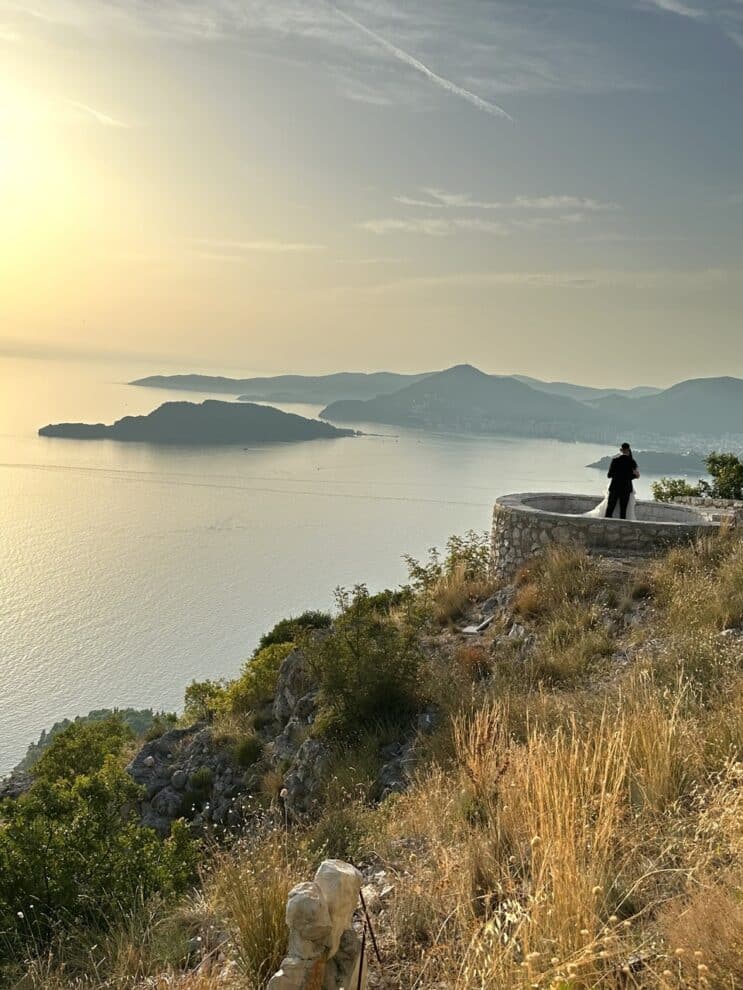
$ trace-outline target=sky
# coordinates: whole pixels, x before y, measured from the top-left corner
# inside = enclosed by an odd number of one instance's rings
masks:
[[[743,0],[266,0],[0,0],[0,354],[97,354],[175,363],[184,370],[263,371],[428,370],[466,361],[487,370],[606,385],[667,384],[689,377],[743,373]]]

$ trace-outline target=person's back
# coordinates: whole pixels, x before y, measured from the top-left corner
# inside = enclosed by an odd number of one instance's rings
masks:
[[[606,517],[611,518],[618,502],[620,507],[620,517],[626,520],[628,507],[633,491],[633,480],[639,477],[638,465],[634,459],[629,443],[622,443],[620,453],[612,459],[607,475],[610,479]]]
[[[611,487],[619,489],[622,488],[631,488],[637,471],[637,463],[631,455],[620,453],[612,459],[607,476],[611,479]]]

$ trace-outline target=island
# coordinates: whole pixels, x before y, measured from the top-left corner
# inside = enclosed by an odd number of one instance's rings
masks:
[[[665,452],[648,450],[634,452],[643,473],[648,474],[666,475],[667,474],[700,477],[708,474],[704,456],[693,452],[683,453]],[[587,467],[607,471],[613,456],[605,456],[594,462],[587,465]]]
[[[207,400],[199,404],[183,401],[165,403],[147,415],[127,416],[110,425],[77,423],[50,424],[38,430],[39,436],[74,439],[110,439],[120,441],[183,445],[235,445],[278,442],[295,442],[356,436],[357,431],[335,427],[327,423],[284,412],[272,407],[249,403],[239,403],[217,400]]]

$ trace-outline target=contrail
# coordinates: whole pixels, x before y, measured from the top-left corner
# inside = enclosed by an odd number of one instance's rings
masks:
[[[480,110],[496,116],[500,116],[512,121],[515,119],[501,107],[456,84],[450,80],[437,74],[422,62],[409,53],[398,47],[339,8],[333,7],[340,17],[375,41],[393,56],[415,69],[441,88],[464,99]]]
[[[100,111],[88,105],[72,100],[66,101],[78,110],[89,115],[100,124],[104,126],[119,128],[128,128],[129,125]]]

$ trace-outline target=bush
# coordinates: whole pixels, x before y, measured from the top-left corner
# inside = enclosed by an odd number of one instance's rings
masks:
[[[700,484],[692,485],[683,479],[673,479],[665,477],[651,484],[651,490],[655,500],[661,502],[671,502],[677,497],[699,497],[702,493],[702,488]]]
[[[279,672],[282,662],[294,648],[293,641],[268,645],[257,651],[253,657],[245,663],[242,674],[227,687],[224,699],[225,708],[230,712],[236,714],[243,714],[249,711],[253,711],[273,698],[275,694]]]
[[[202,796],[208,795],[213,785],[214,779],[213,771],[208,766],[201,766],[190,775],[189,785],[190,789],[196,794]]]
[[[706,467],[711,479],[711,483],[704,480],[693,486],[684,480],[663,478],[651,486],[654,498],[658,501],[672,501],[674,497],[707,495],[715,498],[737,500],[743,499],[743,464],[737,456],[731,453],[721,453],[713,451],[705,459]]]
[[[712,486],[704,486],[709,489],[709,493],[715,498],[739,500],[743,498],[743,465],[737,456],[731,453],[719,453],[713,450],[706,459],[706,464],[708,472],[712,478]]]
[[[400,719],[415,709],[419,692],[419,676],[422,659],[419,637],[419,621],[412,608],[398,621],[377,611],[365,586],[357,585],[351,593],[340,588],[336,594],[340,613],[330,633],[321,639],[308,640],[304,648],[320,689],[320,709],[318,725],[342,735],[354,734],[380,718]]]
[[[280,620],[271,630],[260,638],[256,654],[269,646],[288,643],[293,643],[305,633],[312,630],[325,629],[330,627],[332,620],[331,616],[327,613],[315,610],[308,610],[295,617],[291,617]]]
[[[240,740],[236,745],[234,751],[234,758],[238,765],[244,769],[251,767],[260,759],[263,749],[263,744],[257,736],[253,735],[249,735]]]
[[[105,930],[111,916],[156,893],[167,895],[183,889],[192,877],[195,864],[195,847],[183,827],[176,822],[169,840],[162,842],[153,831],[139,827],[134,812],[140,791],[120,764],[120,753],[128,737],[115,719],[100,724],[73,725],[58,737],[35,767],[35,783],[27,794],[0,807],[0,946],[15,955],[31,944],[37,951],[79,925]]]
[[[52,744],[37,761],[32,772],[35,780],[51,785],[63,782],[73,782],[77,776],[94,774],[101,770],[107,756],[119,756],[134,737],[132,730],[115,714],[100,722],[90,723],[74,722],[56,737]]]
[[[431,592],[442,579],[458,574],[462,580],[469,582],[484,582],[488,580],[490,552],[489,537],[487,533],[470,530],[463,536],[452,536],[447,541],[443,558],[437,548],[430,548],[428,560],[422,563],[408,554],[404,558],[408,569],[411,586],[416,592],[426,594]]]
[[[226,691],[229,683],[221,679],[220,681],[206,680],[201,682],[194,681],[186,687],[184,702],[184,719],[192,722],[199,721],[211,721],[218,712],[224,709]]]

